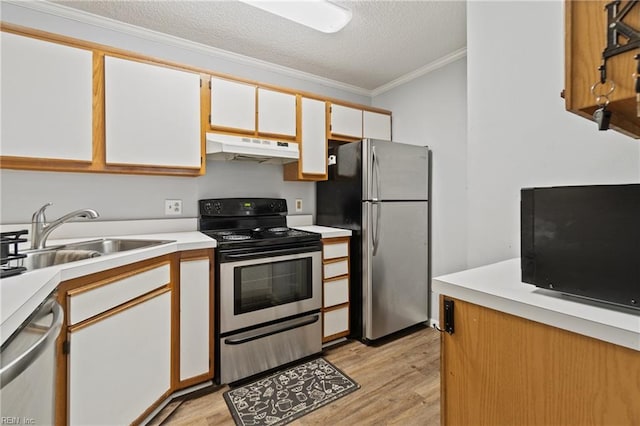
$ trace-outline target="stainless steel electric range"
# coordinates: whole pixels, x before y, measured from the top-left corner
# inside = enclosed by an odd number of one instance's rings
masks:
[[[322,351],[320,311],[322,303],[321,282],[322,248],[319,234],[291,229],[286,226],[287,205],[285,199],[251,198],[200,199],[199,204],[199,230],[217,241],[215,269],[216,285],[216,322],[215,326],[216,350],[216,381],[220,383],[233,382]]]

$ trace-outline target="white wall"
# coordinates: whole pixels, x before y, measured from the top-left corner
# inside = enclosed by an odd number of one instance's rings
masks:
[[[373,98],[373,105],[393,110],[393,140],[418,145],[428,145],[432,153],[432,200],[431,207],[432,277],[465,269],[467,252],[467,199],[466,188],[467,180],[466,161],[467,145],[466,59],[462,58],[428,74],[397,87]],[[431,300],[432,318],[437,318],[437,294]]]
[[[575,184],[624,183],[640,181],[639,141],[612,131],[599,132],[592,122],[566,111],[560,93],[564,86],[564,23],[563,2],[557,0],[541,2],[490,2],[470,1],[467,8],[468,66],[468,266],[472,267],[519,256],[519,192],[522,187]]]
[[[207,197],[252,196],[256,195],[282,197],[287,199],[291,211],[296,197],[303,200],[303,214],[315,213],[315,191],[313,183],[283,182],[282,167],[252,163],[207,161],[207,176],[197,178],[179,177],[16,171],[0,169],[0,223],[24,223],[30,221],[31,215],[38,207],[49,201],[56,204],[48,210],[50,219],[79,208],[90,207],[99,211],[104,220],[164,218],[164,199],[183,199],[183,217],[197,217],[197,199]],[[137,36],[80,20],[59,16],[54,13],[31,9],[28,3],[17,4],[1,2],[2,21],[128,50],[134,52],[263,82],[369,105],[370,98],[296,75],[282,73],[256,65],[239,62],[177,44],[160,42],[142,34]]]

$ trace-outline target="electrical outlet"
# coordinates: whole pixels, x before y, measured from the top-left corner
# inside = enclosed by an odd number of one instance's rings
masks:
[[[302,199],[296,199],[295,202],[295,211],[297,212],[301,212],[302,210]]]
[[[165,202],[165,215],[181,215],[182,213],[182,200],[172,199],[166,199]]]

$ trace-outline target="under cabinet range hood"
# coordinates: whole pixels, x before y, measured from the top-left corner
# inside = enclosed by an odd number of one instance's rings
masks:
[[[254,138],[246,136],[236,136],[214,133],[206,133],[206,150],[207,158],[217,160],[238,160],[255,161],[270,164],[283,164],[299,160],[299,151],[298,144],[294,142],[284,142]]]

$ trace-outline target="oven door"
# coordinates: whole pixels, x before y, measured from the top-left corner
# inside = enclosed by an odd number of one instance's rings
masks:
[[[320,309],[322,304],[321,285],[322,275],[321,246],[320,243],[310,246],[272,249],[219,252],[220,322],[220,334],[251,327],[261,324]]]

